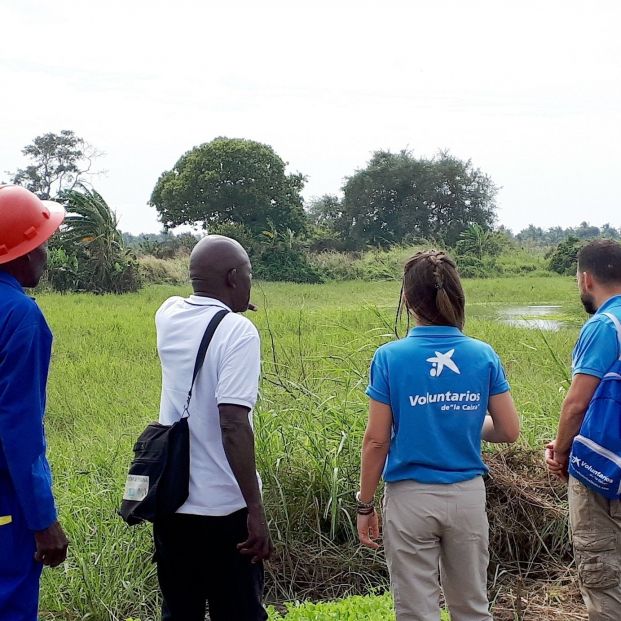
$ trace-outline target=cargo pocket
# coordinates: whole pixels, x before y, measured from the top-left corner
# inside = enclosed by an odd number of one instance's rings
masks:
[[[602,590],[618,586],[620,581],[620,573],[614,552],[616,547],[616,534],[609,532],[583,531],[574,534],[574,544],[579,578],[583,586],[587,588]]]
[[[592,589],[604,590],[618,586],[619,582],[619,569],[611,563],[607,562],[599,562],[581,561],[578,567],[578,572],[579,578],[584,587]]]

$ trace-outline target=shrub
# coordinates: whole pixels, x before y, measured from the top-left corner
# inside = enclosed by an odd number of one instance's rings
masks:
[[[106,284],[104,280],[103,286],[99,286],[95,282],[93,286],[88,286],[84,289],[97,293],[112,293],[119,294],[138,291],[142,285],[138,262],[135,256],[129,251],[125,251],[117,256],[107,272],[109,280]]]
[[[457,257],[457,265],[459,273],[462,278],[484,278],[496,275],[490,262],[472,255],[462,255]]]
[[[320,283],[324,280],[321,274],[311,263],[306,254],[302,241],[289,228],[284,232],[274,230],[265,231],[255,242],[252,248],[251,257],[253,264],[253,273],[257,279],[272,281],[285,281],[303,283]]]
[[[307,237],[308,250],[312,253],[318,253],[336,251],[345,251],[346,243],[337,232],[327,227],[319,226],[312,226]]]
[[[459,239],[455,247],[456,254],[461,256],[470,255],[482,260],[487,256],[494,257],[500,255],[502,251],[509,243],[507,237],[502,233],[486,229],[477,224],[470,226],[460,234]]]
[[[555,249],[550,252],[548,256],[549,260],[549,269],[557,273],[565,275],[570,275],[575,274],[577,267],[577,260],[578,252],[585,242],[575,237],[571,236],[559,243]]]
[[[309,261],[305,253],[297,249],[278,246],[263,249],[253,262],[253,274],[257,279],[271,281],[284,281],[302,283],[320,283],[324,280],[321,274]]]
[[[78,262],[76,257],[67,253],[62,247],[54,247],[50,245],[48,256],[48,263],[46,277],[47,282],[55,291],[63,292],[76,291],[79,287]]]
[[[101,195],[95,191],[82,188],[81,191],[74,190],[64,193],[62,197],[66,205],[68,213],[61,233],[54,242],[52,259],[48,274],[48,280],[53,286],[56,282],[61,290],[85,291],[97,293],[121,293],[137,291],[141,285],[138,263],[133,253],[126,248],[123,238],[119,230],[116,215],[110,209]]]

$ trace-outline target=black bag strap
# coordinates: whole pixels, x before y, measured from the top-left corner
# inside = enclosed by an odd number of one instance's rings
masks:
[[[182,417],[190,417],[189,407],[192,396],[193,388],[198,374],[204,363],[207,350],[217,328],[223,319],[229,312],[227,309],[222,309],[216,313],[209,323],[202,338],[198,351],[194,367],[192,380],[183,412]]]

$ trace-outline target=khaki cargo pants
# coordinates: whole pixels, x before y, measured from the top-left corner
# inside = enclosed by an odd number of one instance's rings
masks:
[[[621,621],[621,501],[611,501],[585,487],[571,476],[568,490],[571,529],[581,591],[589,614],[589,621]]]
[[[440,578],[452,621],[490,621],[492,618],[488,610],[487,586],[488,548],[488,523],[485,506],[486,502],[485,486],[481,476],[469,481],[446,485],[429,484],[407,481],[386,484],[384,505],[384,543],[398,621],[439,621]]]

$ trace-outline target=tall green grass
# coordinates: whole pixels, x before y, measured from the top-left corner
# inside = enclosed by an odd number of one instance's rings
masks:
[[[268,568],[271,601],[284,602],[309,597],[334,598],[387,585],[387,575],[381,556],[355,545],[353,494],[357,486],[360,446],[366,420],[367,401],[364,395],[369,362],[375,347],[391,338],[399,284],[355,282],[323,285],[256,284],[252,297],[262,310],[252,316],[263,337],[263,378],[256,416],[257,460],[265,485],[265,501],[278,554]],[[39,299],[56,336],[49,390],[48,432],[56,495],[62,519],[72,543],[69,560],[59,570],[44,572],[42,596],[43,619],[87,619],[99,621],[136,617],[144,621],[156,619],[159,606],[149,527],[128,528],[116,515],[133,442],[146,423],[156,417],[159,408],[160,374],[152,316],[161,302],[171,294],[186,295],[188,287],[153,286],[131,296],[107,296],[42,294]],[[520,278],[466,282],[469,305],[468,333],[492,343],[504,361],[523,420],[522,444],[539,447],[553,435],[564,390],[569,357],[581,317],[575,287],[570,278]],[[497,323],[494,312],[503,304],[556,304],[574,321],[567,328],[546,335]]]

